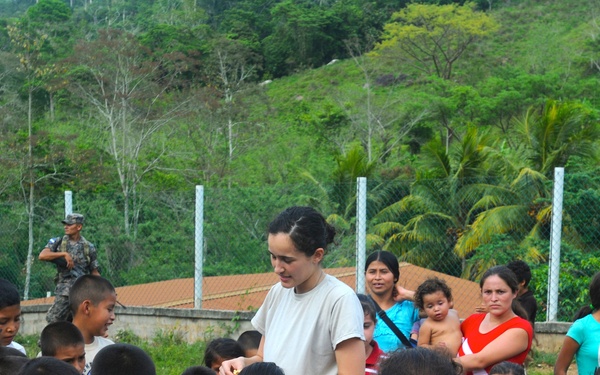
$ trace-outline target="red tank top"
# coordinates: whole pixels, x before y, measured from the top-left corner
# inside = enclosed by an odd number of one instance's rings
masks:
[[[481,314],[474,314],[465,319],[461,325],[461,329],[463,334],[463,343],[458,352],[458,357],[473,353],[478,353],[488,344],[493,341],[506,331],[513,328],[520,328],[525,330],[528,335],[528,345],[526,350],[511,358],[505,360],[522,365],[531,348],[532,343],[533,331],[531,324],[526,320],[519,317],[515,317],[501,324],[489,332],[483,334],[479,332],[479,327],[486,315],[485,312]],[[493,364],[483,370],[471,372],[467,372],[467,375],[483,375],[488,374]]]

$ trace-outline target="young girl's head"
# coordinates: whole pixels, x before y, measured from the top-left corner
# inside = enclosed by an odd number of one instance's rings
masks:
[[[244,368],[239,374],[242,375],[285,375],[283,370],[273,362],[256,362]]]
[[[222,362],[231,359],[244,356],[244,352],[240,344],[236,340],[229,338],[216,338],[207,345],[204,355],[204,362],[206,366],[218,372]]]
[[[497,375],[526,375],[523,367],[517,364],[507,361],[503,361],[493,366],[490,371],[490,375],[494,374]]]
[[[363,294],[357,294],[358,297],[364,312],[364,326],[363,324],[365,339],[365,345],[370,345],[372,341],[375,328],[376,320],[376,311],[375,307],[373,303],[369,297]]]
[[[443,279],[435,278],[429,278],[420,285],[415,292],[414,301],[415,306],[426,313],[429,318],[438,321],[442,320],[447,316],[448,312],[453,306],[451,290]]]
[[[399,374],[408,375],[455,375],[463,373],[461,365],[451,359],[444,352],[423,347],[418,347],[408,350],[397,350],[389,354],[389,356],[381,362],[379,370],[379,375],[395,375]]]

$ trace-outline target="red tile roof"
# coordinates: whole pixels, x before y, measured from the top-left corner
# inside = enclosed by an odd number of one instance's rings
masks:
[[[202,287],[203,293],[202,308],[217,310],[256,310],[262,303],[270,287],[278,281],[278,277],[274,273],[270,273],[204,277]],[[116,287],[118,301],[126,306],[141,306],[171,308],[192,308],[194,303],[194,278],[185,278],[136,285]],[[453,291],[454,307],[459,313],[460,318],[464,318],[474,312],[475,308],[480,302],[480,289],[477,283],[433,271],[403,262],[400,266],[400,279],[399,284],[408,289],[414,290],[423,281],[428,277],[434,276],[444,279]],[[336,277],[354,289],[356,281],[354,267],[325,269],[327,273]],[[25,301],[21,302],[23,306],[27,305],[48,304],[53,303],[54,297]]]

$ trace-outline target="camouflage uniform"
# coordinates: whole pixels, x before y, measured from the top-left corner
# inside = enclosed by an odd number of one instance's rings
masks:
[[[58,277],[55,293],[55,301],[47,314],[46,319],[48,323],[63,320],[72,320],[68,297],[70,289],[78,277],[86,274],[90,274],[94,269],[99,269],[96,249],[94,245],[81,236],[77,242],[71,242],[66,234],[64,237],[51,238],[45,247],[49,248],[52,252],[60,252],[62,242],[66,242],[66,250],[72,258],[74,265],[70,271],[66,266],[57,265]],[[87,255],[84,247],[87,241],[89,251]]]

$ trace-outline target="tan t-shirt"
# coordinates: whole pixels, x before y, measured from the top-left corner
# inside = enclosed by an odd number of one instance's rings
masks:
[[[364,339],[363,323],[364,313],[355,292],[348,286],[332,276],[328,275],[313,290],[302,294],[296,294],[293,288],[289,289],[283,288],[280,283],[273,286],[252,321],[253,326],[264,335],[265,340],[263,361],[274,362],[283,369],[286,375],[304,375],[308,374],[329,375],[337,375],[337,366],[335,358],[335,348],[340,342],[353,338]]]

